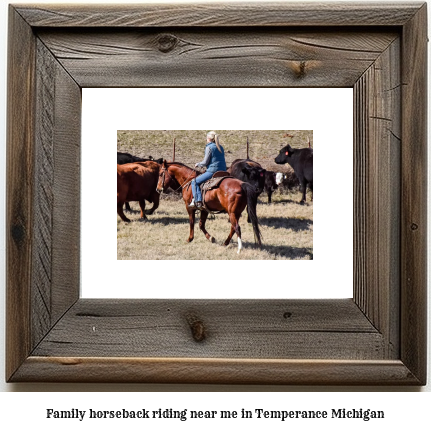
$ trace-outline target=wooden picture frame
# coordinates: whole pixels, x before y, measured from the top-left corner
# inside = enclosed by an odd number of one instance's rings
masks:
[[[346,3],[203,4],[189,5],[10,5],[9,13],[7,152],[7,299],[6,381],[13,382],[141,382],[259,384],[425,385],[426,375],[427,109],[427,77],[426,72],[427,16],[425,3]],[[352,87],[354,91],[354,299],[328,300],[93,300],[80,298],[80,152],[81,88],[86,87],[148,87],[177,87]]]

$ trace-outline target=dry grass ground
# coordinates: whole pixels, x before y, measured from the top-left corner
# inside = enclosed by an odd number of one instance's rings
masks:
[[[282,195],[278,191],[274,194],[272,203],[268,204],[265,199],[260,199],[257,210],[263,236],[263,247],[260,249],[255,246],[252,226],[246,222],[246,212],[240,221],[244,249],[237,255],[237,239],[235,234],[229,247],[224,247],[223,243],[229,234],[230,228],[226,214],[217,214],[207,220],[206,227],[210,234],[216,238],[216,243],[212,244],[206,239],[196,223],[193,243],[186,243],[189,233],[188,215],[182,198],[166,198],[162,200],[157,211],[145,221],[140,219],[137,203],[132,203],[132,213],[128,213],[131,223],[124,223],[117,215],[117,259],[154,260],[165,259],[169,260],[198,259],[202,260],[239,259],[312,259],[313,251],[313,222],[312,218],[313,206],[310,202],[304,205],[299,205],[300,193]]]
[[[164,195],[156,212],[145,221],[139,219],[139,208],[137,203],[131,202],[132,213],[128,213],[131,223],[123,223],[117,215],[117,259],[126,260],[225,260],[243,259],[254,260],[297,259],[308,260],[313,258],[313,204],[309,192],[306,205],[298,205],[301,197],[299,191],[289,192],[278,189],[273,195],[273,202],[268,204],[265,192],[260,196],[257,208],[257,212],[263,236],[263,245],[261,249],[255,246],[251,224],[247,223],[247,215],[245,211],[240,221],[244,249],[237,255],[237,239],[235,234],[229,247],[222,246],[230,231],[230,225],[226,214],[217,214],[208,218],[206,225],[208,231],[216,240],[215,244],[210,243],[199,229],[198,223],[199,213],[196,220],[194,242],[186,243],[189,232],[189,220],[183,199],[179,194]],[[172,161],[172,140],[176,138],[176,160],[191,166],[203,159],[206,131],[118,131],[118,149],[141,157],[151,155],[156,158],[162,157]],[[312,131],[289,131],[295,138],[281,138],[286,131],[220,131],[220,140],[226,151],[227,166],[236,158],[246,158],[246,140],[248,135],[250,144],[249,157],[259,162],[267,169],[284,172],[286,168],[273,162],[281,147],[289,143],[297,148],[306,146],[308,135],[312,143]]]

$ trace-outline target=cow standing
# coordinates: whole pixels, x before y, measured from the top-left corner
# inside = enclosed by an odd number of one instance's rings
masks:
[[[262,193],[264,189],[265,185],[265,174],[266,170],[258,163],[252,160],[248,159],[235,159],[230,166],[227,171],[235,178],[248,183],[252,185],[258,195]]]
[[[131,201],[138,201],[141,209],[141,218],[146,219],[146,215],[150,215],[158,208],[160,196],[156,189],[158,180],[160,165],[152,161],[147,162],[131,163],[121,165],[117,164],[117,212],[121,219],[126,222],[131,222],[124,214],[123,209],[123,203]],[[153,207],[149,210],[145,210],[145,200],[153,203]]]
[[[260,164],[249,159],[235,159],[232,163],[228,170],[228,171],[233,177],[238,179],[251,185],[258,196],[261,194],[264,189],[265,185],[265,174],[266,170],[262,168]],[[250,218],[248,215],[247,221],[250,223]]]
[[[300,202],[302,205],[306,200],[306,188],[308,183],[311,191],[313,190],[313,149],[311,148],[293,149],[289,144],[281,149],[279,154],[275,159],[275,163],[280,164],[284,164],[288,163],[293,169],[298,179],[302,189],[302,198]]]
[[[271,171],[266,171],[265,174],[265,178],[264,189],[266,192],[268,196],[268,203],[271,203],[272,194],[278,187],[278,185],[276,179],[276,173]]]
[[[121,165],[129,163],[141,162],[152,161],[157,161],[155,162],[160,163],[164,160],[162,159],[154,160],[153,156],[149,156],[149,158],[143,158],[135,156],[129,153],[119,152],[117,150],[117,164]],[[125,203],[125,209],[128,211],[132,211],[128,202]]]
[[[283,173],[279,171],[276,175],[276,182],[277,186],[281,189],[284,189],[288,191],[292,190],[297,187],[299,187],[299,181],[293,169],[289,166],[288,166],[286,170],[287,171]]]

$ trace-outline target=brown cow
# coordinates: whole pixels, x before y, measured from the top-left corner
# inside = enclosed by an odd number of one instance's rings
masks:
[[[151,214],[159,207],[159,194],[156,190],[160,166],[158,163],[151,161],[139,162],[117,165],[117,212],[123,221],[130,222],[130,220],[124,215],[123,206],[125,202],[138,201],[141,209],[140,217],[146,220],[146,216]],[[153,207],[149,210],[145,210],[145,200],[153,203]]]

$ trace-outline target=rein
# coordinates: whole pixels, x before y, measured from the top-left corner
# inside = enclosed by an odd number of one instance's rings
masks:
[[[173,191],[175,192],[179,190],[179,189],[183,189],[186,186],[192,181],[194,177],[189,181],[188,181],[192,176],[193,174],[197,174],[196,173],[193,169],[189,168],[187,168],[191,170],[191,172],[189,176],[188,176],[183,184],[180,184],[179,188]],[[177,182],[176,178],[172,177],[173,176],[169,173],[167,168],[163,168],[163,173],[162,171],[163,179],[162,186],[162,190],[164,189],[165,177],[165,173],[172,179],[174,178]]]

